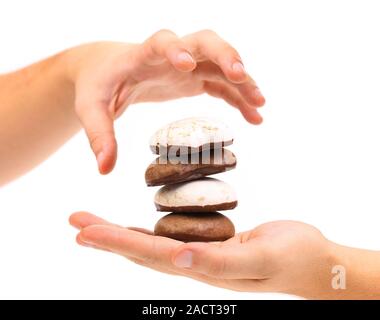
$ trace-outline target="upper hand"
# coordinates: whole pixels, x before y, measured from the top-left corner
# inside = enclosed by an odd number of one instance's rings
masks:
[[[331,291],[331,269],[334,264],[332,252],[334,247],[317,229],[304,223],[289,221],[279,221],[264,224],[252,230],[237,234],[232,238],[224,242],[204,243],[197,242],[185,243],[167,238],[155,236],[147,230],[134,228],[125,228],[109,223],[102,219],[85,212],[80,212],[72,215],[69,222],[80,230],[77,239],[79,244],[113,252],[121,255],[136,263],[162,272],[189,277],[212,285],[239,291],[249,291],[282,292],[311,298],[328,296]]]
[[[262,119],[256,108],[262,106],[265,101],[254,81],[246,72],[237,51],[212,31],[205,30],[179,38],[169,30],[161,30],[141,44],[131,44],[107,42],[94,43],[80,46],[67,51],[69,75],[75,86],[75,109],[89,139],[93,151],[97,158],[100,173],[109,173],[113,168],[116,160],[117,148],[114,132],[113,122],[130,104],[151,101],[162,101],[205,93],[223,99],[231,105],[239,109],[247,121],[256,124],[261,123]]]

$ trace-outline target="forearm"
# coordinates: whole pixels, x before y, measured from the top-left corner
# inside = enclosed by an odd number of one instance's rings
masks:
[[[368,250],[352,248],[335,244],[330,242],[330,250],[326,265],[328,267],[323,267],[323,275],[321,271],[319,278],[315,279],[316,285],[306,289],[301,295],[304,297],[314,299],[380,299],[380,252]]]
[[[346,289],[340,290],[334,290],[334,297],[348,299],[380,299],[380,251],[375,251],[359,249],[336,245],[336,263],[345,268],[346,276]]]
[[[21,175],[32,168],[45,159],[69,138],[79,130],[80,126],[74,111],[74,86],[67,76],[67,65],[64,52],[62,53],[13,73],[0,76],[0,186]]]

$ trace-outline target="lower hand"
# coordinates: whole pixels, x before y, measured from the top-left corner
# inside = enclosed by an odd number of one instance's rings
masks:
[[[212,31],[202,31],[180,38],[168,30],[163,30],[156,33],[142,44],[133,44],[106,42],[93,43],[69,49],[66,53],[69,77],[75,86],[75,109],[87,134],[93,151],[97,158],[99,171],[104,174],[112,170],[116,161],[117,147],[114,132],[113,122],[130,104],[151,101],[162,101],[205,93],[220,98],[240,110],[247,121],[254,124],[260,124],[262,119],[257,110],[265,101],[254,81],[245,71],[240,57],[237,51]]]
[[[110,223],[89,213],[80,212],[73,214],[70,218],[70,223],[80,230],[76,240],[79,244],[112,252],[121,255],[138,264],[158,271],[176,275],[184,276],[216,286],[238,291],[267,292],[279,292],[297,295],[310,298],[319,298],[330,297],[334,291],[331,286],[331,269],[336,262],[333,258],[336,246],[329,241],[314,227],[303,223],[290,221],[279,221],[264,224],[252,230],[237,234],[232,238],[224,242],[204,243],[195,242],[187,243],[153,235],[151,231],[135,228],[124,228]]]

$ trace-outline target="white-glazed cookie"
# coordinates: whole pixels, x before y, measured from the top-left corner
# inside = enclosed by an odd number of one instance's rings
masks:
[[[185,152],[198,152],[209,149],[218,148],[229,145],[233,143],[233,136],[228,126],[221,122],[213,119],[203,118],[188,118],[177,121],[171,123],[158,130],[151,138],[150,145],[152,151],[157,154],[163,154],[168,155],[181,154]]]
[[[224,182],[213,178],[202,178],[202,179],[181,183],[166,185],[158,190],[155,196],[154,202],[158,211],[175,212],[209,212],[234,209],[237,205],[237,198],[235,192],[231,186]]]

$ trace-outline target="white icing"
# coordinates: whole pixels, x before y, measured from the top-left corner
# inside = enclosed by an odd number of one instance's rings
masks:
[[[155,203],[165,206],[175,207],[182,206],[198,206],[215,205],[223,203],[227,203],[237,201],[237,198],[235,192],[231,186],[224,182],[213,178],[202,178],[202,179],[181,183],[164,186],[158,190],[155,196]]]
[[[155,146],[159,145],[164,146],[183,146],[197,148],[205,144],[212,143],[219,143],[233,140],[233,136],[228,126],[223,123],[213,119],[203,118],[188,118],[177,121],[171,123],[158,130],[151,138],[150,145]]]

